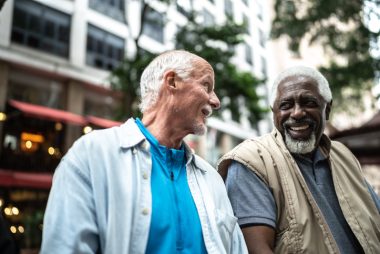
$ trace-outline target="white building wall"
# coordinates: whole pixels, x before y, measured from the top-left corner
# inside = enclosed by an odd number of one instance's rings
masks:
[[[108,32],[125,40],[125,56],[131,56],[135,50],[133,39],[139,28],[138,1],[127,1],[126,12],[127,23],[116,20],[89,7],[90,0],[32,0],[69,15],[71,23],[69,53],[68,58],[64,58],[11,42],[12,20],[14,2],[18,0],[6,0],[0,15],[0,59],[11,64],[20,65],[40,71],[46,74],[77,81],[81,84],[89,84],[109,89],[110,85],[108,81],[109,72],[86,65],[87,29],[89,24]],[[245,45],[239,45],[236,49],[236,55],[232,60],[243,70],[252,72],[257,77],[264,78],[267,74],[262,72],[265,68],[270,73],[270,63],[266,60],[268,56],[268,46],[260,44],[260,31],[262,31],[266,39],[269,35],[270,21],[268,14],[268,7],[259,0],[248,0],[246,5],[243,0],[232,0],[234,21],[242,23],[245,15],[249,22],[249,34],[245,36],[245,43],[251,47],[252,59],[252,64],[248,64],[245,59]],[[173,38],[178,26],[186,25],[186,18],[176,10],[176,5],[167,6],[157,1],[151,1],[152,8],[165,15],[164,43],[160,43],[145,35],[141,36],[140,46],[152,52],[157,53],[174,48]],[[210,13],[217,24],[225,22],[225,0],[183,0],[178,2],[187,2],[200,14],[199,19],[204,22],[202,15],[204,10]],[[231,122],[231,117],[226,116],[218,125],[214,121],[210,121],[211,127],[239,139],[253,136],[258,134],[249,125],[247,121],[243,119],[241,125]],[[264,84],[258,92],[265,95],[267,91]],[[229,144],[228,139],[224,138],[222,144]],[[263,68],[263,58],[267,61],[267,66]],[[265,105],[267,101],[260,102]]]

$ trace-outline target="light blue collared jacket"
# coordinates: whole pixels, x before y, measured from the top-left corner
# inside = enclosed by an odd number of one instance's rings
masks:
[[[112,254],[141,254],[145,253],[149,232],[151,216],[151,157],[149,143],[141,132],[133,119],[129,120],[121,126],[102,130],[94,131],[78,139],[62,160],[54,174],[52,187],[49,197],[44,219],[41,254],[95,253]],[[206,248],[209,254],[238,253],[247,253],[245,242],[232,210],[223,181],[215,169],[202,159],[191,152],[190,148],[186,146],[187,162],[186,166],[188,183],[199,214]]]

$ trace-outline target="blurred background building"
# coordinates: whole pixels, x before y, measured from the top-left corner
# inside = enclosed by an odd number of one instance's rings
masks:
[[[93,129],[110,127],[121,124],[112,120],[113,114],[120,102],[120,94],[111,89],[108,79],[111,70],[118,66],[123,59],[134,50],[132,41],[139,18],[136,11],[138,1],[105,0],[7,0],[2,8],[0,18],[0,197],[1,210],[9,225],[23,252],[37,252],[41,242],[42,220],[54,170],[66,151],[78,137]],[[140,45],[146,51],[156,53],[175,48],[172,39],[178,26],[186,25],[187,12],[191,7],[205,23],[220,22],[231,14],[236,22],[245,22],[249,24],[245,43],[237,47],[234,61],[241,68],[263,78],[267,76],[267,52],[266,43],[269,31],[268,6],[263,6],[261,1],[238,0],[190,1],[172,1],[169,7],[157,1],[152,1],[150,13],[153,22],[148,22],[144,25]],[[245,124],[233,122],[227,113],[223,120],[214,117],[208,122],[209,130],[206,137],[191,137],[188,141],[199,154],[213,163],[224,153],[244,139],[257,135],[257,131]],[[265,96],[266,90],[263,85],[261,93]]]
[[[0,13],[0,209],[24,253],[37,253],[41,242],[42,220],[54,170],[67,150],[77,138],[94,129],[105,128],[122,124],[112,119],[121,102],[121,93],[111,89],[109,79],[110,71],[117,67],[124,58],[135,51],[133,40],[139,25],[138,0],[7,0]],[[273,11],[273,1],[247,0],[177,0],[168,6],[160,1],[151,1],[148,17],[150,21],[144,24],[139,47],[154,54],[175,48],[173,38],[179,26],[186,26],[189,10],[193,9],[203,24],[221,23],[230,15],[235,22],[248,24],[244,42],[236,47],[233,62],[241,69],[267,80],[257,91],[264,98],[260,103],[268,106],[267,94],[271,83],[278,72],[289,66],[300,62],[315,66],[326,59],[317,49],[296,56],[289,52],[284,41],[268,42]],[[214,165],[219,157],[244,139],[269,131],[272,127],[270,114],[254,128],[245,121],[234,122],[227,111],[219,118],[211,117],[208,122],[209,131],[205,137],[191,137],[187,140],[195,151]],[[376,124],[364,130],[374,132],[364,139],[374,140],[374,148],[364,152],[361,161],[365,163],[372,184],[380,187],[379,172],[379,122],[372,121]],[[336,130],[335,135],[343,141],[353,141],[346,135],[362,135],[361,131],[345,134]],[[362,123],[369,121],[377,110],[370,107],[363,116]],[[368,153],[377,160],[368,159]],[[360,127],[362,124],[342,128]],[[357,155],[364,151],[357,149]]]

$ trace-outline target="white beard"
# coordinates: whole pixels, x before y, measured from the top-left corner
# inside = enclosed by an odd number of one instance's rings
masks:
[[[199,136],[203,135],[207,132],[207,128],[205,124],[194,124],[193,128],[194,134],[194,135],[198,135]]]
[[[289,132],[285,131],[285,142],[288,149],[291,153],[300,154],[306,154],[311,152],[315,149],[316,141],[315,133],[313,132],[311,136],[308,140],[296,140],[291,137],[288,133]]]

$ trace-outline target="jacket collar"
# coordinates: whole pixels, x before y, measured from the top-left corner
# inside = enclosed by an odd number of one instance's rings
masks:
[[[119,140],[119,144],[121,148],[130,148],[134,147],[143,142],[147,144],[148,144],[148,142],[143,134],[135,122],[135,119],[131,118],[130,118],[123,124],[122,124],[118,130],[117,135]],[[185,141],[182,142],[184,142],[185,152],[187,160],[186,165],[190,164],[193,160],[195,165],[195,166],[201,170],[202,171],[207,171],[207,169],[203,166],[201,162],[195,159],[194,153],[192,149],[187,145]]]
[[[122,124],[118,130],[117,135],[119,140],[119,144],[121,148],[129,148],[133,147],[137,145],[146,139],[138,127],[135,122],[135,119],[131,118],[130,118],[123,124]]]

